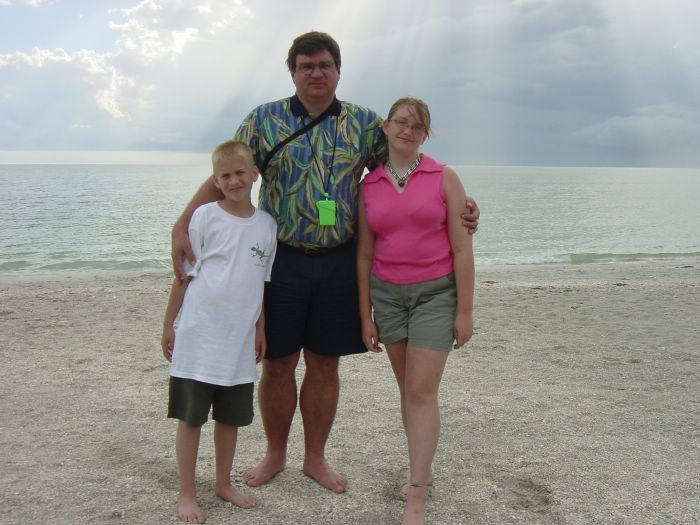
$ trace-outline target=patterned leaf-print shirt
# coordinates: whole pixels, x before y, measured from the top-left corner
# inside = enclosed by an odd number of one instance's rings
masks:
[[[353,239],[356,233],[357,202],[360,179],[365,168],[372,169],[377,163],[377,157],[385,151],[385,138],[381,128],[382,119],[374,112],[364,107],[335,99],[329,116],[305,133],[294,139],[274,155],[262,176],[258,206],[272,215],[276,220],[278,227],[278,241],[289,245],[312,248],[337,246]],[[299,98],[295,96],[259,106],[248,115],[235,134],[235,139],[248,143],[252,148],[256,164],[260,166],[270,150],[277,144],[312,120]],[[320,226],[316,201],[323,199],[326,191],[329,199],[336,201],[336,221],[334,226]]]

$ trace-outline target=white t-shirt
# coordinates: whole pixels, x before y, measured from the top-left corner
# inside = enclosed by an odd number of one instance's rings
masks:
[[[193,214],[189,227],[189,235],[196,261],[194,268],[185,261],[188,274],[193,277],[186,291],[177,326],[170,374],[175,377],[187,378],[215,385],[228,386],[253,382],[258,378],[255,360],[255,324],[262,308],[264,281],[269,280],[276,249],[277,224],[268,213],[257,209],[250,218],[236,217],[222,209],[216,201],[199,207]]]

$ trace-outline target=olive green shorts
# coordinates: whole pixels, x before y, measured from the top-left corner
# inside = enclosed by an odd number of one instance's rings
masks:
[[[450,273],[438,279],[405,285],[401,285],[383,281],[371,274],[370,279],[370,295],[374,310],[374,320],[378,330],[380,341],[386,345],[405,339],[413,347],[448,351],[452,349],[454,341],[454,323],[457,307],[457,292],[454,274]]]
[[[169,388],[168,417],[182,420],[191,427],[198,427],[207,422],[210,409],[212,409],[212,418],[216,421],[224,424],[238,427],[250,425],[253,419],[253,399],[254,383],[248,383],[230,386],[220,386],[189,379],[170,376]]]

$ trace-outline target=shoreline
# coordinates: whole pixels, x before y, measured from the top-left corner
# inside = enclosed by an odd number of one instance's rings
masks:
[[[159,277],[165,274],[172,275],[171,268],[145,268],[143,269],[73,269],[51,270],[10,270],[0,271],[0,286],[4,283],[35,283],[45,281],[64,281],[90,279],[129,277],[137,276],[142,277],[146,276]],[[675,258],[663,258],[631,260],[606,260],[590,262],[561,262],[557,261],[530,263],[480,263],[477,259],[476,264],[477,278],[480,273],[486,274],[513,271],[517,274],[531,272],[540,272],[552,268],[573,268],[584,269],[590,267],[630,266],[647,264],[664,266],[689,265],[700,265],[700,255],[688,254],[686,256]]]
[[[441,387],[442,434],[435,462],[435,483],[427,511],[428,524],[695,523],[700,521],[697,437],[700,418],[700,300],[700,257],[681,260],[584,264],[502,265],[477,268],[474,336],[467,346],[451,353]],[[165,417],[168,369],[159,349],[160,328],[172,274],[168,271],[127,271],[68,274],[60,272],[31,277],[0,274],[0,356],[4,362],[0,438],[4,453],[0,461],[0,509],[4,523],[176,523],[177,470],[174,453],[175,423]],[[265,487],[242,489],[258,498],[256,509],[235,509],[213,497],[212,423],[203,428],[198,473],[200,501],[211,523],[371,525],[399,522],[403,505],[397,493],[406,476],[406,456],[394,381],[385,353],[346,357],[341,362],[341,398],[327,453],[329,462],[350,479],[350,492],[335,496],[301,474],[303,438],[298,412],[291,430],[287,469]],[[232,476],[239,487],[242,472],[261,459],[265,444],[259,415],[241,431]]]

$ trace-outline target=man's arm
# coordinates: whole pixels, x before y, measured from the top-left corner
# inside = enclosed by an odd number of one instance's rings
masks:
[[[186,258],[191,264],[195,264],[195,257],[193,253],[188,233],[189,223],[194,212],[198,207],[204,204],[220,200],[223,196],[219,189],[214,185],[213,178],[210,177],[205,180],[174,225],[171,234],[171,255],[175,276],[176,278],[181,280],[186,278],[186,274],[183,266],[183,258]]]

